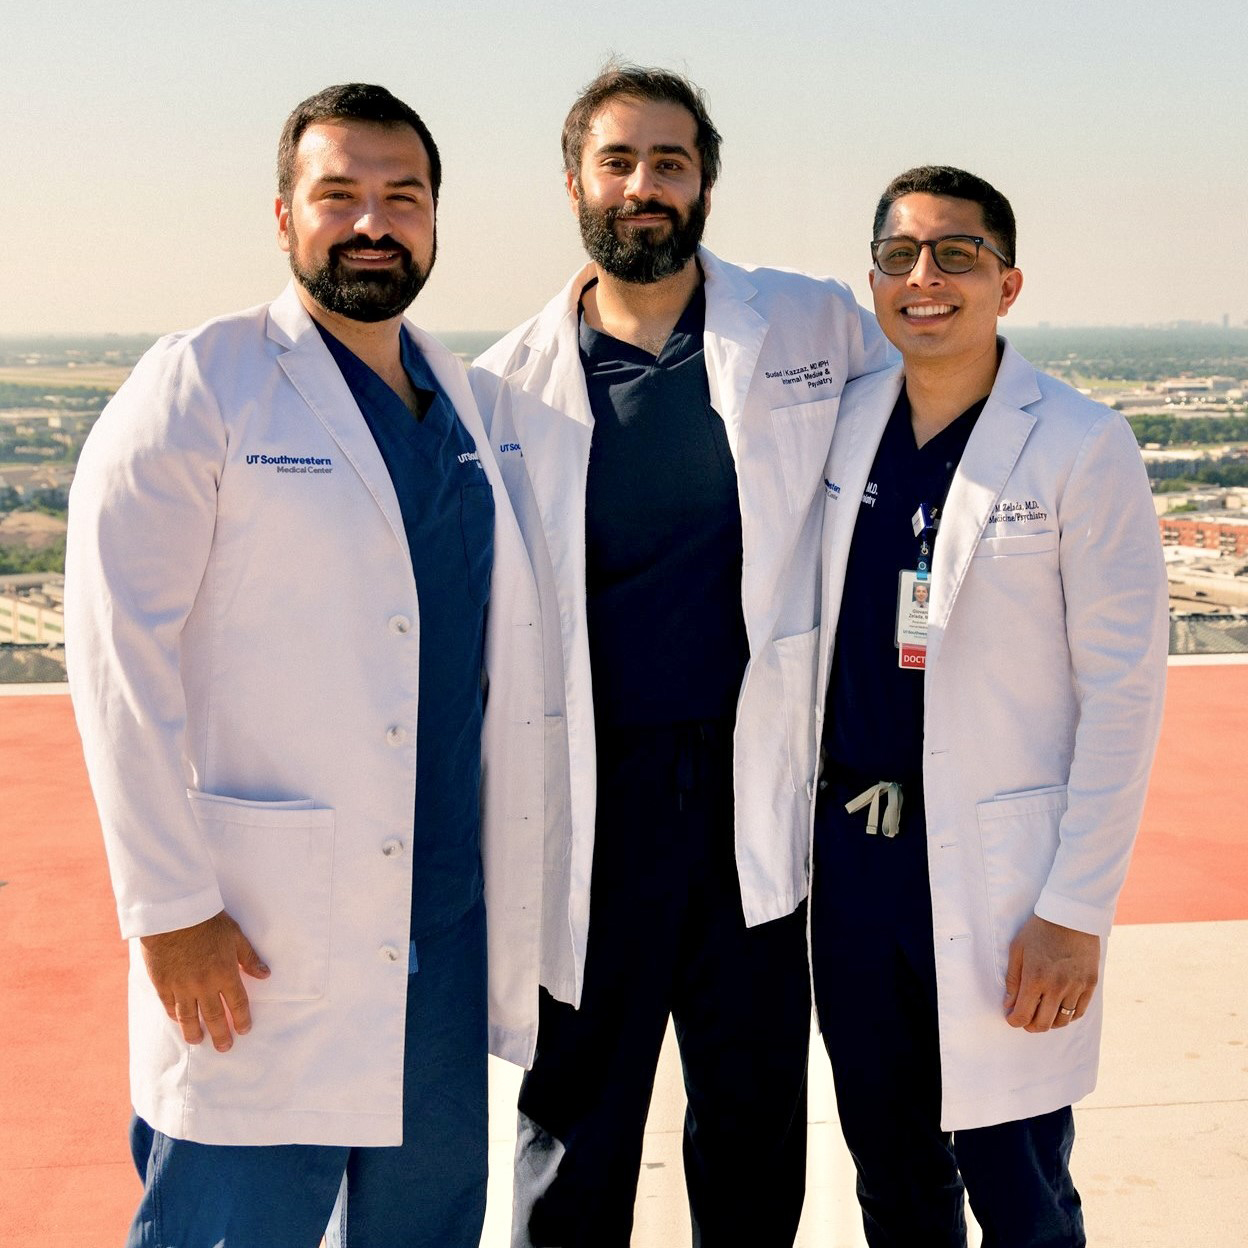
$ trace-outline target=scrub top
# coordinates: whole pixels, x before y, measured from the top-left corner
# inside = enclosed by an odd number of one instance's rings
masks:
[[[846,569],[829,692],[823,745],[830,765],[881,780],[914,781],[921,778],[924,700],[923,671],[901,668],[896,641],[900,573],[927,562],[929,574],[938,553],[939,514],[962,455],[986,399],[975,403],[920,448],[914,439],[908,395],[903,387],[883,433],[859,507]],[[915,517],[920,508],[935,524],[917,535]]]
[[[412,936],[414,941],[459,919],[482,895],[479,798],[484,627],[493,555],[494,497],[472,440],[406,329],[401,332],[401,362],[419,396],[419,411],[416,415],[377,373],[318,324],[318,328],[340,369],[385,461],[398,499],[410,552],[419,605],[419,685],[413,837]]]
[[[586,504],[587,612],[595,714],[600,725],[630,726],[720,719],[733,716],[749,652],[741,603],[742,532],[736,473],[723,420],[711,405],[703,345],[706,298],[700,285],[658,356],[580,323],[580,352],[594,424],[588,469]]]

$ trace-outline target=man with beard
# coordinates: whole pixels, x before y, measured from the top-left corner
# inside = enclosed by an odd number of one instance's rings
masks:
[[[541,768],[541,660],[535,583],[461,364],[402,316],[434,264],[439,153],[420,116],[379,86],[329,87],[295,108],[279,148],[278,237],[295,279],[275,302],[162,340],[144,357],[90,434],[72,492],[67,578],[67,639],[71,688],[106,841],[123,934],[131,939],[132,1150],[145,1190],[127,1242],[136,1248],[316,1248],[322,1237],[357,1248],[476,1246],[485,1205],[487,999],[483,888],[492,911],[490,1018],[502,1035],[536,1026],[536,972],[525,965],[526,914],[536,915],[541,842],[528,846],[517,830],[542,824],[541,793],[522,779]],[[483,810],[506,827],[508,870],[481,849],[481,745],[502,757],[484,775]],[[482,659],[491,675],[488,713],[483,706]]]
[[[513,1244],[608,1247],[628,1245],[648,1102],[669,1016],[679,1041],[688,1102],[683,1153],[696,1244],[791,1245],[804,1196],[805,1082],[810,1016],[805,930],[807,824],[816,764],[805,723],[813,712],[821,471],[844,381],[885,361],[880,333],[843,284],[787,272],[730,266],[699,246],[721,144],[700,91],[678,74],[611,64],[582,92],[563,128],[566,186],[591,261],[543,311],[479,359],[472,381],[537,574],[544,619],[560,621],[546,636],[547,813],[538,1043],[520,1093]]]

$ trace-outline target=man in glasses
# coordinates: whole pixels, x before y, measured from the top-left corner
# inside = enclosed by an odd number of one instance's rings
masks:
[[[1150,491],[1135,440],[1122,417],[1031,368],[995,331],[1021,290],[1010,204],[983,180],[957,169],[927,166],[903,173],[886,188],[876,211],[870,280],[879,324],[904,357],[901,367],[846,387],[827,468],[819,687],[828,689],[825,714],[816,720],[826,760],[814,822],[812,937],[816,1002],[834,1071],[840,1120],[854,1158],[868,1243],[948,1248],[965,1246],[964,1191],[991,1247],[1083,1246],[1080,1202],[1067,1168],[1074,1134],[1070,1104],[1093,1089],[1097,1065],[1105,943],[1138,824],[1160,721],[1168,634],[1166,583]]]

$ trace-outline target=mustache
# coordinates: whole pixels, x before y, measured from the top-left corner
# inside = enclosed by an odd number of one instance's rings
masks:
[[[674,223],[679,224],[679,214],[674,207],[655,201],[630,201],[622,206],[611,210],[610,215],[612,220],[640,215],[648,215],[661,214],[667,217]]]
[[[385,235],[378,239],[372,239],[360,233],[341,243],[331,246],[328,253],[331,261],[339,259],[344,252],[362,250],[378,250],[398,252],[405,262],[411,263],[411,255],[409,250],[391,236]]]

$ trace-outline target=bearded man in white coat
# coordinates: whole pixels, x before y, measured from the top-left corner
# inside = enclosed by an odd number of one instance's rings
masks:
[[[1069,1172],[1074,1102],[1095,1085],[1105,944],[1138,825],[1161,716],[1168,634],[1166,581],[1150,489],[1134,438],[1124,418],[1031,368],[995,331],[1021,290],[1012,210],[1003,196],[979,177],[945,166],[904,172],[882,195],[874,222],[872,288],[879,325],[903,355],[902,367],[847,387],[826,471],[823,628],[818,679],[828,698],[815,726],[826,758],[813,828],[812,949],[816,1003],[835,1078],[839,1115],[855,1163],[866,1236],[871,1247],[965,1248],[964,1195],[983,1229],[985,1248],[1077,1248],[1085,1243],[1079,1199]]]
[[[546,632],[547,803],[540,1018],[536,1055],[520,1091],[513,1244],[605,1248],[629,1244],[644,1125],[661,1043],[670,1016],[680,1048],[687,1095],[684,1158],[695,1241],[705,1247],[792,1243],[803,1198],[809,997],[805,934],[807,832],[815,762],[807,728],[814,695],[820,478],[844,380],[884,363],[886,349],[875,326],[840,282],[726,264],[698,245],[719,166],[719,138],[698,88],[668,72],[612,64],[582,92],[562,132],[567,192],[591,261],[546,308],[478,360],[471,378],[538,576]]]
[[[424,121],[382,87],[349,83],[317,93],[290,114],[279,146],[277,228],[295,280],[277,301],[163,339],[140,362],[88,437],[71,495],[66,604],[70,685],[104,833],[123,934],[130,938],[131,1146],[145,1190],[127,1242],[136,1248],[317,1248],[323,1238],[357,1248],[476,1248],[485,1201],[487,998],[483,888],[490,902],[493,1035],[524,1046],[536,1023],[535,916],[541,843],[523,830],[541,823],[541,687],[538,603],[529,564],[460,362],[402,316],[432,268],[441,161]]]

